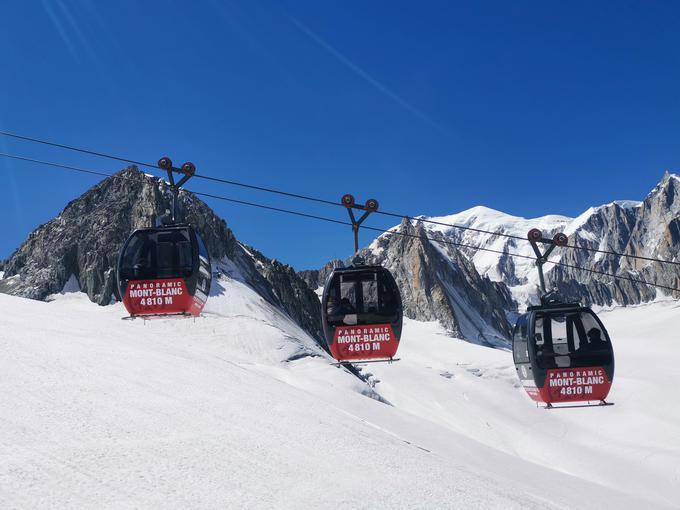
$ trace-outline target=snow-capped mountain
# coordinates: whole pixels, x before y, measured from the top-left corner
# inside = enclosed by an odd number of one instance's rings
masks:
[[[592,208],[575,218],[551,215],[532,219],[519,218],[481,206],[448,216],[422,219],[469,227],[465,230],[416,220],[404,221],[357,254],[364,262],[386,265],[394,274],[402,293],[405,315],[411,319],[440,322],[452,336],[483,344],[504,345],[510,333],[512,314],[537,297],[537,275],[534,260],[478,250],[476,247],[534,257],[530,244],[523,240],[530,228],[540,228],[546,237],[562,231],[570,237],[570,243],[586,248],[677,260],[680,249],[680,178],[668,173],[642,202],[618,201]],[[104,305],[116,299],[114,267],[120,247],[132,229],[151,226],[170,208],[171,198],[167,184],[132,167],[105,180],[68,205],[58,217],[35,230],[6,262],[0,282],[0,292],[41,300],[61,290],[72,276],[92,301]],[[223,220],[194,195],[182,192],[179,200],[187,218],[202,235],[219,271],[235,265],[264,299],[282,308],[302,327],[320,340],[320,309],[315,290],[323,284],[330,268],[353,261],[333,261],[320,270],[295,273],[291,267],[273,260],[238,242]],[[664,295],[661,291],[642,284],[590,274],[574,268],[547,265],[547,285],[556,287],[568,298],[601,305],[642,303]],[[550,258],[567,264],[672,286],[680,286],[680,267],[561,247]],[[493,234],[511,234],[522,239],[513,239]]]
[[[571,244],[605,250],[624,252],[637,218],[636,211],[643,205],[639,202],[614,202],[600,207],[592,207],[576,218],[554,215],[528,219],[507,214],[482,206],[475,207],[454,215],[424,219],[475,229],[469,230],[425,223],[426,230],[443,234],[447,240],[466,245],[459,248],[474,264],[479,272],[494,281],[501,282],[508,286],[520,306],[538,298],[538,276],[533,249],[525,239],[530,228],[539,228],[548,239],[558,232],[568,234]],[[558,248],[549,259],[609,272],[611,262],[601,254],[589,252]],[[605,294],[601,300],[602,293],[589,289],[579,293],[569,292],[571,297],[601,304],[611,304],[613,296]],[[554,268],[548,264],[545,268],[548,286],[558,286],[564,292],[564,284],[552,277]],[[580,271],[572,277],[578,281],[589,280]],[[478,248],[516,254],[520,257],[476,249]],[[480,231],[516,236],[521,239],[510,238]],[[617,299],[620,303],[639,302],[641,299],[629,300]],[[651,293],[642,301],[652,298]]]
[[[393,272],[402,292],[406,317],[418,320],[437,320],[454,336],[481,343],[494,343],[497,337],[507,337],[510,329],[505,313],[511,318],[515,311],[539,300],[538,276],[533,249],[526,239],[529,229],[538,228],[550,239],[559,231],[568,234],[570,244],[580,247],[676,261],[680,261],[680,177],[667,173],[643,201],[618,200],[605,205],[590,208],[576,218],[552,215],[529,219],[514,216],[479,205],[460,213],[439,217],[425,217],[403,222],[378,238],[357,255],[367,262],[385,265]],[[548,288],[557,288],[565,298],[598,305],[628,305],[646,302],[670,294],[643,284],[594,274],[578,269],[547,264],[545,268]],[[581,249],[557,248],[548,260],[673,287],[680,287],[680,267],[610,255]],[[332,266],[352,263],[352,259],[344,261],[332,261],[321,270],[300,272],[312,289],[322,285]],[[519,239],[504,237],[496,234],[516,235]],[[521,255],[517,257],[497,252],[505,252]],[[462,229],[436,223],[467,227]]]
[[[165,182],[131,167],[103,181],[69,204],[58,217],[36,229],[6,262],[3,277],[0,281],[0,292],[36,299],[43,299],[62,290],[69,279],[74,278],[78,286],[94,302],[104,306],[116,300],[115,267],[119,251],[128,234],[135,229],[152,226],[171,206],[171,195]],[[390,241],[383,237],[361,254],[367,262],[384,264],[393,271],[402,289],[407,317],[425,320],[438,320],[455,336],[463,337],[475,342],[493,344],[504,343],[511,329],[504,312],[513,306],[505,288],[478,274],[474,266],[450,246],[434,244],[424,239],[400,236]],[[302,327],[320,340],[320,305],[314,290],[319,286],[308,279],[311,289],[291,267],[269,259],[254,249],[238,242],[224,221],[216,216],[206,204],[190,193],[180,192],[180,205],[188,222],[195,226],[205,242],[218,270],[234,266],[265,299],[284,310]],[[413,234],[424,235],[423,229],[404,223],[401,227]]]
[[[660,183],[641,202],[626,200],[590,208],[576,218],[552,215],[529,219],[514,216],[481,206],[448,216],[425,218],[437,222],[462,226],[473,230],[468,230],[421,222],[429,236],[443,235],[446,240],[470,246],[458,248],[474,265],[480,274],[508,287],[520,308],[538,297],[538,275],[531,246],[525,239],[529,229],[539,228],[547,238],[560,231],[568,235],[570,244],[583,248],[656,258],[669,261],[680,261],[680,177],[666,173]],[[649,301],[670,293],[647,285],[585,272],[579,269],[548,264],[545,268],[548,286],[557,289],[567,298],[600,305],[633,304]],[[680,286],[680,266],[676,266],[600,253],[581,249],[557,248],[549,258],[553,261],[673,287]],[[478,247],[521,255],[532,258],[523,258],[474,249]],[[523,239],[514,239],[486,233],[481,231],[517,236]]]

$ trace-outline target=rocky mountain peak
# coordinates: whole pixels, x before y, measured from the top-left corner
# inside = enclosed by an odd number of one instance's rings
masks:
[[[45,299],[48,295],[60,292],[72,274],[91,300],[101,305],[108,304],[117,292],[114,273],[119,252],[128,235],[135,229],[155,226],[172,206],[172,199],[169,187],[163,180],[145,174],[134,167],[128,167],[91,188],[80,197],[70,202],[57,217],[33,231],[28,238],[8,259],[4,277],[0,284],[0,291],[35,299]],[[180,202],[186,218],[202,235],[211,254],[218,259],[233,253],[235,239],[223,220],[216,217],[205,204],[188,193],[180,192]]]
[[[0,292],[41,300],[61,291],[71,278],[75,277],[81,290],[95,303],[106,305],[118,298],[115,277],[115,269],[120,249],[130,233],[136,229],[155,226],[172,207],[172,194],[168,184],[161,179],[146,174],[133,166],[124,169],[94,186],[78,198],[70,202],[57,217],[34,230],[6,262],[3,276],[0,280]],[[236,268],[249,285],[270,302],[284,310],[304,329],[317,338],[321,338],[320,319],[320,307],[316,296],[289,266],[272,261],[257,251],[238,242],[224,220],[218,217],[206,204],[193,194],[182,190],[179,195],[179,206],[184,220],[194,226],[204,241],[213,261],[214,270],[219,271],[221,267]]]

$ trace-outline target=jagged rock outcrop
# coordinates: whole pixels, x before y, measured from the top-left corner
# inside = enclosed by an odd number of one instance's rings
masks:
[[[332,271],[334,269],[338,267],[345,267],[345,262],[337,259],[333,259],[325,265],[320,270],[304,270],[297,273],[306,283],[310,288],[315,290],[324,285],[327,278]]]
[[[628,254],[639,255],[671,261],[680,262],[680,176],[666,172],[662,180],[648,195],[642,203],[639,209],[635,226],[632,231],[624,252]],[[644,260],[625,258],[621,261],[621,270],[637,272],[643,279],[659,284],[676,287],[680,287],[680,265],[660,264]],[[680,293],[671,293],[675,298],[680,298]],[[670,292],[661,290],[666,294]]]
[[[119,252],[128,235],[135,229],[154,226],[159,218],[171,208],[171,192],[163,181],[146,175],[134,167],[130,167],[99,183],[77,199],[70,202],[56,218],[34,230],[27,239],[8,259],[4,278],[0,283],[0,291],[34,299],[45,299],[48,295],[60,292],[71,275],[76,277],[82,290],[93,301],[101,305],[108,304],[116,295],[115,268]],[[181,192],[180,199],[187,220],[195,226],[202,236],[211,255],[216,259],[232,255],[236,241],[224,221],[216,217],[205,204],[188,193]]]
[[[287,312],[298,324],[318,338],[323,336],[320,320],[321,314],[321,308],[319,300],[315,293],[290,265],[284,264],[276,260],[270,260],[258,251],[249,247],[249,251],[258,268],[259,272],[269,283],[276,298]],[[326,348],[325,340],[321,345]]]
[[[429,235],[421,222],[414,224],[404,219],[397,231],[407,235],[386,234],[378,239],[378,244],[361,251],[359,255],[369,263],[379,263],[390,269],[401,289],[405,315],[413,319],[430,321],[437,320],[452,334],[475,342],[496,344],[510,335],[510,327],[504,312],[512,307],[512,303],[502,291],[500,287],[478,273],[472,263],[453,246],[446,243],[441,233]]]
[[[353,260],[344,261],[344,266],[360,260],[367,264],[380,264],[391,271],[401,291],[405,317],[423,321],[439,321],[451,334],[481,344],[504,345],[511,331],[505,312],[514,306],[505,286],[492,282],[489,278],[480,276],[473,264],[441,235],[428,233],[422,223],[413,224],[405,219],[397,229],[397,233],[392,232],[381,235],[368,247],[360,251]],[[328,272],[339,265],[339,261],[333,261],[317,271],[305,271],[303,276],[314,289],[324,284]]]
[[[616,279],[576,268],[578,267],[640,279],[639,275],[631,274],[625,269],[625,258],[595,252],[590,250],[614,251],[620,253],[625,253],[630,245],[635,243],[632,234],[637,223],[640,206],[614,203],[592,209],[583,223],[571,233],[570,244],[589,250],[565,249],[559,250],[559,261],[573,267],[559,266],[548,268],[547,283],[549,287],[556,288],[565,299],[591,304],[608,305],[615,303],[627,305],[653,300],[657,293],[653,287],[642,285],[623,279]]]
[[[0,292],[41,300],[61,291],[72,274],[78,281],[81,289],[94,302],[104,306],[117,298],[115,268],[119,252],[128,235],[135,229],[153,226],[172,206],[172,196],[169,188],[163,180],[146,175],[135,167],[129,167],[96,185],[77,199],[69,203],[59,216],[34,230],[25,242],[6,260],[4,277],[0,281]],[[216,267],[219,261],[227,259],[236,264],[248,283],[270,302],[284,310],[304,329],[320,340],[321,336],[319,304],[316,296],[290,267],[271,260],[258,252],[239,243],[225,223],[203,202],[191,193],[181,191],[179,196],[184,218],[195,227],[203,239]]]

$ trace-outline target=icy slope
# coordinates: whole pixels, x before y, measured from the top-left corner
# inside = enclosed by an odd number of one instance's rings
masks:
[[[81,293],[67,294],[47,303],[0,295],[0,496],[4,507],[113,508],[149,507],[188,508],[601,508],[605,505],[626,508],[673,506],[672,492],[677,488],[677,435],[671,436],[668,429],[677,429],[678,416],[661,408],[647,418],[654,428],[635,432],[640,441],[636,452],[621,450],[621,440],[633,425],[646,425],[641,413],[663,405],[660,398],[641,408],[639,403],[657,390],[665,377],[677,382],[677,374],[664,371],[664,364],[655,363],[655,372],[633,371],[627,383],[622,371],[640,352],[639,346],[621,350],[621,386],[613,396],[619,407],[572,412],[535,410],[509,379],[508,354],[446,338],[431,324],[408,322],[403,348],[404,362],[370,369],[382,380],[375,386],[395,407],[364,396],[373,390],[346,371],[333,367],[311,338],[242,282],[222,278],[201,319],[142,322],[121,321],[121,306],[97,307]],[[602,453],[603,469],[613,469],[609,457],[620,456],[616,472],[626,476],[618,484],[603,476],[590,481],[592,465],[566,472],[565,464],[582,457],[584,465]],[[594,415],[603,439],[600,447],[582,436],[578,423]],[[675,459],[660,481],[643,491],[649,472]],[[510,440],[504,428],[533,428],[537,444],[522,437]],[[662,330],[648,341],[662,348],[669,341]],[[664,412],[664,422],[653,421]],[[629,480],[638,474],[637,486]]]
[[[402,361],[391,366],[370,367],[375,376],[382,381],[377,387],[382,395],[396,406],[500,450],[534,463],[658,502],[680,507],[680,411],[675,404],[673,390],[680,382],[680,351],[677,344],[677,329],[680,322],[680,306],[676,301],[605,311],[601,316],[614,340],[616,363],[615,381],[608,400],[616,404],[606,408],[560,409],[547,411],[534,405],[518,385],[510,352],[485,348],[448,338],[438,325],[409,321],[405,328],[407,335],[399,353]]]

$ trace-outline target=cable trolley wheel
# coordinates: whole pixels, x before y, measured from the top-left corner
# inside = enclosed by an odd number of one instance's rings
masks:
[[[184,174],[191,176],[195,175],[196,169],[196,168],[194,164],[190,162],[187,162],[182,165],[181,170]]]
[[[161,316],[181,314],[199,316],[209,295],[212,274],[209,254],[201,238],[190,225],[180,224],[171,226],[136,230],[130,236],[121,250],[117,266],[118,291],[130,316]]]
[[[541,230],[534,228],[529,231],[527,236],[530,241],[540,241],[543,237]]]
[[[553,243],[558,246],[566,246],[568,243],[568,237],[566,234],[562,233],[557,233],[553,238]]]
[[[353,207],[355,203],[355,200],[352,194],[345,194],[341,199],[341,203],[346,207]]]
[[[165,170],[169,170],[172,169],[172,162],[170,158],[166,156],[163,157],[158,160],[158,167]]]
[[[375,199],[368,199],[365,204],[365,209],[372,212],[377,211],[379,205],[377,200]]]

